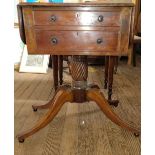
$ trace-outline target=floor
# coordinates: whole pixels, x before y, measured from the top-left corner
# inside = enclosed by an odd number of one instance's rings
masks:
[[[15,155],[140,155],[140,137],[136,137],[131,133],[119,127],[110,121],[101,111],[94,101],[84,104],[66,103],[58,114],[48,126],[32,136],[26,139],[24,143],[20,143],[19,144],[15,136]],[[39,103],[41,104],[46,102],[53,96],[53,86],[52,71],[50,68],[47,74],[41,74],[19,73],[15,70],[15,131],[15,135],[21,131],[33,126],[35,122],[41,118],[48,110],[39,110],[35,112],[31,109],[32,104]],[[113,109],[122,119],[136,127],[140,127],[140,96],[141,76],[140,61],[138,61],[137,67],[127,66],[125,61],[119,63],[117,74],[114,75],[113,94],[113,99],[119,99],[120,102],[118,107]],[[107,90],[103,90],[104,68],[100,66],[89,66],[89,77],[88,79],[89,83],[97,83],[107,97]],[[64,72],[64,79],[65,83],[70,83],[70,76],[68,75],[68,71],[65,67]]]

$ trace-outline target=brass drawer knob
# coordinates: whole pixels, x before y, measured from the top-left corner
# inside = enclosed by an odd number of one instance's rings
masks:
[[[50,21],[55,22],[57,18],[55,17],[57,16],[53,15],[50,17]]]
[[[97,44],[100,44],[104,41],[102,39],[97,39]]]
[[[103,22],[104,18],[101,14],[98,18],[99,23],[100,22]]]
[[[51,41],[52,44],[57,44],[58,42],[57,38],[52,38]]]

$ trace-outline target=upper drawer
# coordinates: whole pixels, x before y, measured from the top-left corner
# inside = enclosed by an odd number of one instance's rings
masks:
[[[120,11],[109,12],[109,11],[102,12],[88,11],[53,11],[43,10],[45,11],[38,10],[34,10],[33,13],[34,21],[34,25],[68,25],[66,26],[73,25],[77,25],[84,26],[88,25],[97,26],[120,26]]]

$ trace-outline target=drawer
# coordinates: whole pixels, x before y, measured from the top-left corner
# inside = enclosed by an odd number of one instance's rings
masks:
[[[49,11],[45,10],[43,11],[39,10],[35,10],[33,11],[34,25],[59,25],[57,26],[64,25],[68,26],[71,25],[77,25],[84,26],[88,25],[99,26],[120,26],[120,11],[109,12],[107,11],[103,12],[85,11]]]
[[[74,53],[75,52],[82,51],[84,55],[88,50],[89,54],[91,51],[100,52],[117,52],[119,44],[119,32],[115,32],[93,31],[57,31],[39,30],[35,30],[36,46],[38,51],[51,51],[52,54],[57,54],[57,52],[63,52],[64,55],[70,52]]]

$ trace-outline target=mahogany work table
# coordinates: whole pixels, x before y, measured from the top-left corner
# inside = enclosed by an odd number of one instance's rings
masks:
[[[17,7],[18,11],[20,34],[22,40],[27,46],[29,54],[49,54],[57,56],[62,55],[72,55],[71,68],[72,83],[71,86],[66,85],[58,87],[52,100],[44,105],[33,105],[33,110],[49,108],[49,110],[45,116],[32,128],[16,136],[20,142],[24,142],[24,139],[32,135],[44,127],[53,120],[55,116],[59,111],[65,102],[71,102],[82,103],[88,101],[95,101],[100,108],[109,119],[118,125],[132,132],[137,136],[139,135],[139,130],[122,121],[114,112],[97,85],[87,85],[88,68],[87,59],[87,55],[106,56],[110,56],[112,61],[116,56],[127,55],[128,47],[132,43],[133,31],[134,5],[133,3],[117,3],[101,2],[68,3],[20,3]],[[109,62],[109,67],[114,64]]]

